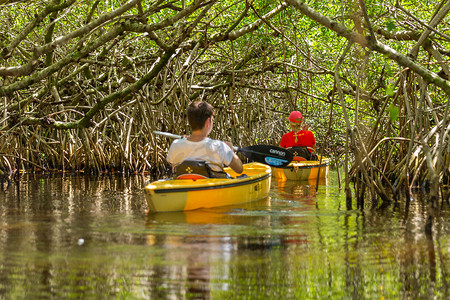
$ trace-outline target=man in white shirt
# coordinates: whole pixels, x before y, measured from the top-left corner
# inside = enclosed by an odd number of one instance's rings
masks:
[[[167,157],[167,161],[174,167],[186,160],[204,161],[210,166],[212,170],[221,172],[223,167],[228,166],[237,173],[242,173],[243,169],[242,162],[233,150],[233,146],[231,142],[225,142],[208,138],[213,126],[214,112],[214,108],[209,103],[202,101],[194,101],[189,106],[187,110],[188,121],[192,129],[192,133],[188,138],[175,140],[170,146]]]

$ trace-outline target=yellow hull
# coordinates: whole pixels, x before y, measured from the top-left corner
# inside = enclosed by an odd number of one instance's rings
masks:
[[[287,166],[283,168],[272,167],[272,175],[276,180],[281,181],[292,180],[299,181],[303,181],[320,178],[320,179],[327,178],[329,173],[329,158],[323,158],[320,162],[320,156],[318,161],[293,161]]]
[[[194,180],[190,179],[182,180],[162,180],[151,182],[145,186],[146,198],[150,212],[162,212],[192,210],[200,208],[207,208],[232,205],[259,200],[267,197],[270,189],[271,175],[271,168],[266,165],[258,163],[250,163],[244,165],[244,173],[249,177],[234,179],[200,179]],[[225,171],[233,177],[240,175],[235,173],[229,168],[225,168]]]

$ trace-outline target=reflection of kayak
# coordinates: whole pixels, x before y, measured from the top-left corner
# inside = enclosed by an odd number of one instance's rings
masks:
[[[319,160],[307,161],[308,160],[300,161],[293,161],[288,165],[284,167],[272,167],[272,176],[278,180],[284,181],[285,180],[294,180],[299,181],[317,179],[319,174],[319,178],[327,178],[329,173],[329,159],[324,157],[321,160],[319,155]],[[320,168],[320,174],[318,173]]]
[[[191,210],[201,208],[206,208],[231,205],[259,200],[267,197],[269,192],[271,179],[271,168],[264,164],[253,162],[255,163],[244,164],[244,173],[248,176],[232,179],[226,179],[214,178],[191,180],[193,179],[162,180],[151,182],[145,186],[146,198],[150,212],[175,211]],[[239,174],[234,173],[229,167],[224,170],[233,177],[237,177]]]
[[[265,210],[270,206],[270,197],[266,197],[260,200],[229,206],[225,206],[210,208],[202,208],[194,210],[171,212],[148,213],[146,217],[146,221],[149,225],[153,225],[155,223],[178,223],[201,224],[236,224],[243,225],[255,221],[251,218],[249,218],[246,212],[260,209]]]

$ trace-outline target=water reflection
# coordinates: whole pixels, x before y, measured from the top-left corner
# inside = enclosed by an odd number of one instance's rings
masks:
[[[146,178],[140,177],[29,176],[0,192],[0,298],[115,298],[138,299],[270,299],[283,297],[289,299],[356,298],[385,299],[449,298],[450,244],[450,216],[448,204],[444,204],[437,210],[431,210],[425,198],[414,194],[411,202],[403,200],[399,203],[374,209],[369,202],[366,208],[350,211],[345,209],[345,195],[339,191],[335,178],[331,177],[316,189],[315,182],[273,182],[270,197],[261,201],[235,206],[184,212],[144,214],[147,208],[142,187]]]
[[[240,223],[245,215],[238,213],[242,211],[252,211],[260,209],[266,209],[270,207],[270,197],[268,197],[259,201],[230,206],[211,208],[207,208],[187,211],[171,212],[148,213],[147,216],[146,221],[149,226],[156,223],[180,223],[203,224],[236,224]]]
[[[278,196],[283,199],[286,199],[296,201],[300,201],[307,205],[316,205],[316,184],[315,186],[316,181],[303,181],[299,182],[293,181],[279,181],[275,183],[274,187],[275,191],[278,191]],[[327,182],[324,179],[321,186]]]

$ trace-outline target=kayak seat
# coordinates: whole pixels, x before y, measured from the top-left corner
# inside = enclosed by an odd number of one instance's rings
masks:
[[[177,177],[176,178],[176,179],[185,180],[190,179],[194,181],[196,181],[198,179],[205,179],[209,178],[202,175],[196,174],[182,174]]]
[[[309,152],[311,151],[307,148],[309,147],[298,146],[294,146],[287,149],[293,154],[294,158],[293,160],[296,161],[313,160],[317,160],[317,157],[315,153]]]
[[[299,156],[294,156],[293,159],[293,161],[306,161],[307,159],[303,157]]]
[[[211,178],[228,178],[228,174],[225,172],[219,172],[212,170],[210,166],[204,161],[185,160],[181,163],[175,167],[175,171],[174,178],[177,179],[191,179],[193,180]]]

